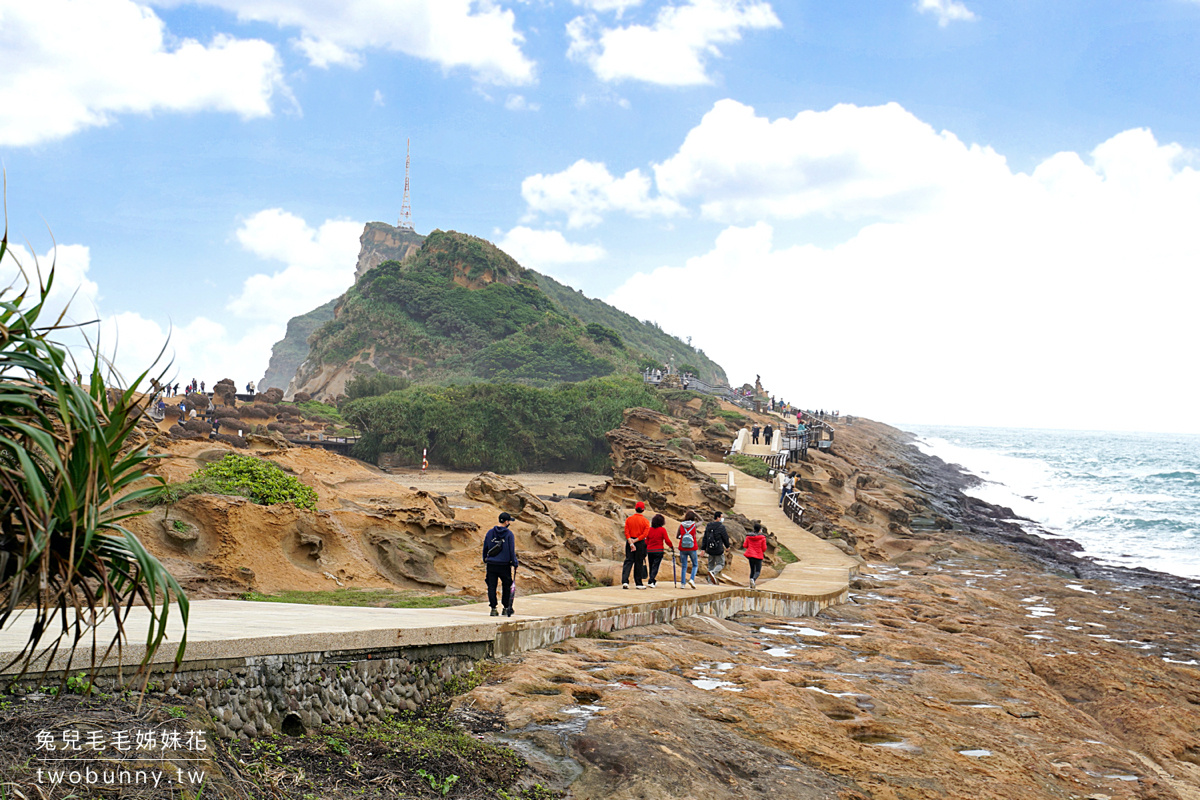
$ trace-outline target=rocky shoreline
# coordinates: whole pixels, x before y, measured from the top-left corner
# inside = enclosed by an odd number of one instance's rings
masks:
[[[920,452],[901,431],[867,421],[840,430],[834,454],[815,454],[800,470],[814,533],[850,541],[866,560],[849,602],[802,621],[742,613],[729,621],[700,617],[618,633],[604,639],[579,639],[499,663],[487,681],[456,704],[465,717],[483,715],[542,772],[546,783],[574,798],[722,797],[857,798],[1200,798],[1200,614],[1190,582],[1149,571],[1110,568],[1073,554],[1068,544],[1027,533],[1011,511],[964,495],[974,476]]]
[[[1048,533],[1038,521],[1022,517],[1009,508],[995,505],[966,494],[966,490],[981,484],[982,480],[956,464],[948,464],[938,457],[925,454],[913,444],[909,456],[911,464],[929,488],[931,496],[940,500],[936,507],[974,535],[1007,545],[1048,569],[1069,573],[1077,578],[1104,580],[1135,588],[1165,587],[1199,601],[1200,591],[1195,580],[1142,567],[1130,568],[1102,564],[1083,553],[1083,546],[1069,538],[1039,536],[1036,532]],[[908,434],[910,443],[916,439]]]

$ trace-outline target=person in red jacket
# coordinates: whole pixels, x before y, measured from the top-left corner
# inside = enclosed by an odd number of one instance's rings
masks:
[[[624,528],[625,532],[625,557],[622,570],[622,589],[628,589],[630,572],[633,571],[635,581],[637,589],[644,589],[643,581],[646,575],[646,536],[650,527],[649,522],[642,513],[646,505],[640,501],[635,505],[635,513],[626,519]]]
[[[766,548],[766,537],[762,532],[761,523],[755,522],[753,526],[753,532],[747,535],[744,540],[742,546],[745,556],[748,560],[750,569],[750,579],[749,588],[754,589],[761,570]]]
[[[674,555],[674,547],[665,528],[665,519],[663,515],[657,513],[651,521],[649,530],[645,539],[648,562],[648,588],[656,588],[656,579],[664,554],[665,548],[669,548]]]
[[[698,553],[701,543],[701,537],[697,530],[698,525],[696,511],[688,510],[677,533],[681,566],[681,571],[679,588],[696,588],[694,581],[699,565]],[[688,569],[689,561],[691,566],[690,575]]]

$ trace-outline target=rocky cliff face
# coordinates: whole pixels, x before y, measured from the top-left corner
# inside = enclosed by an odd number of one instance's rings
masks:
[[[361,279],[367,272],[385,261],[393,260],[402,261],[420,249],[425,237],[411,230],[404,229],[380,222],[368,222],[360,238],[360,253],[356,266],[355,281]]]
[[[336,298],[311,311],[289,320],[284,338],[273,346],[271,358],[265,373],[257,385],[263,389],[275,387],[287,390],[300,367],[308,357],[310,351],[308,339],[319,328],[334,318],[335,309],[342,298]],[[368,222],[360,238],[360,249],[355,276],[356,280],[384,261],[392,260],[401,261],[419,250],[425,237],[413,231],[403,229],[381,222]]]
[[[284,338],[273,346],[272,353],[266,372],[257,385],[264,390],[274,387],[286,390],[298,369],[307,357],[309,352],[308,338],[315,330],[334,318],[334,310],[338,300],[334,299],[308,313],[291,319],[288,323]]]

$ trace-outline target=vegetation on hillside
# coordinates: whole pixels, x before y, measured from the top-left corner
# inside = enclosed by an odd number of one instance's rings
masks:
[[[640,321],[628,314],[599,300],[586,297],[583,293],[544,275],[529,271],[542,291],[553,300],[562,311],[583,321],[591,332],[593,325],[607,329],[619,336],[623,344],[647,357],[643,364],[639,358],[638,369],[660,366],[668,363],[673,355],[676,365],[688,364],[695,375],[703,380],[716,384],[727,384],[727,377],[722,367],[697,349],[662,330],[656,323]]]
[[[405,378],[391,375],[378,371],[369,371],[357,375],[347,382],[345,389],[346,399],[351,400],[384,395],[394,391],[400,391],[410,386],[410,381]]]
[[[364,433],[354,452],[360,459],[375,460],[381,452],[396,452],[410,464],[420,464],[423,450],[428,448],[430,463],[458,469],[488,469],[505,474],[530,469],[578,470],[600,474],[610,467],[606,432],[622,424],[624,409],[637,406],[666,410],[660,399],[635,376],[601,378],[547,388],[501,383],[442,387],[420,385],[379,397],[365,398],[345,404],[342,415]]]
[[[323,365],[342,366],[368,354],[370,363],[381,372],[422,383],[443,385],[476,381],[513,382],[541,386],[637,371],[674,360],[695,365],[696,374],[711,381],[724,381],[724,372],[712,360],[650,323],[645,323],[524,267],[491,243],[462,233],[435,231],[426,238],[419,252],[401,262],[388,260],[364,274],[341,300],[337,316],[316,330],[308,340],[306,373]]]
[[[420,252],[404,262],[388,261],[367,273],[347,294],[337,318],[324,326],[312,337],[311,363],[342,364],[370,347],[374,363],[382,372],[414,378],[426,383],[449,383],[466,380],[517,381],[540,386],[607,375],[632,363],[618,334],[601,326],[590,331],[580,320],[565,314],[537,287],[532,274],[489,242],[460,234],[436,231],[428,236]]]
[[[19,655],[0,667],[27,666],[34,653],[69,636],[68,648],[81,639],[88,641],[95,624],[111,615],[118,624],[112,640],[124,639],[126,618],[133,605],[148,606],[152,615],[147,635],[146,664],[165,637],[169,606],[176,601],[186,627],[188,603],[178,583],[122,523],[140,512],[136,503],[157,487],[130,490],[148,471],[150,457],[145,447],[136,445],[135,430],[144,405],[133,389],[109,388],[113,376],[103,373],[101,357],[92,355],[90,372],[84,378],[64,348],[47,338],[59,330],[57,321],[47,324],[41,317],[50,315],[45,305],[56,277],[52,266],[43,285],[0,288],[0,628],[11,621],[18,610],[32,627]],[[7,256],[7,230],[0,240],[0,264]],[[181,660],[187,636],[179,642],[176,658]],[[145,372],[134,380],[133,387],[147,378]]]

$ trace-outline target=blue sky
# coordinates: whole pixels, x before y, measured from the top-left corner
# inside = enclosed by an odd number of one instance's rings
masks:
[[[405,140],[412,138],[413,217],[418,230],[457,229],[492,239],[529,265],[692,339],[744,381],[756,375],[787,399],[903,422],[1106,428],[1124,424],[1114,408],[1157,408],[1141,427],[1200,432],[1191,414],[1197,379],[1187,373],[1197,285],[1200,125],[1200,1],[862,0],[827,2],[748,0],[533,0],[491,3],[462,0],[88,0],[0,0],[0,157],[7,173],[10,232],[41,258],[56,244],[64,290],[78,288],[75,314],[101,317],[127,371],[154,355],[170,327],[180,377],[258,379],[287,319],[341,293],[349,283],[363,221],[395,221],[401,204]],[[800,367],[779,352],[792,352],[820,368]]]

